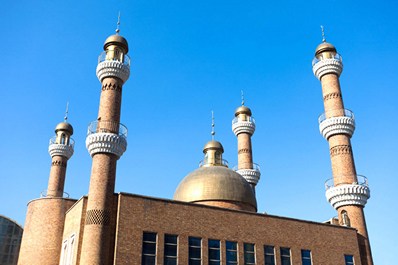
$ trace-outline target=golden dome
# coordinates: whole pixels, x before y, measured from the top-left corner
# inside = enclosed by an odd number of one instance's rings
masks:
[[[123,37],[117,34],[115,34],[110,36],[106,39],[106,40],[104,44],[104,49],[105,51],[107,47],[111,45],[116,45],[122,47],[125,51],[126,55],[128,52],[128,44],[127,40]]]
[[[235,116],[238,116],[240,114],[245,114],[249,116],[253,115],[252,114],[251,110],[249,110],[251,109],[243,105],[239,107],[235,110]]]
[[[58,124],[55,129],[55,133],[57,133],[59,131],[65,131],[69,133],[69,135],[72,135],[73,133],[73,129],[72,125],[67,122],[62,122]]]
[[[188,174],[181,182],[175,191],[174,198],[176,200],[194,203],[197,202],[221,201],[242,203],[250,206],[257,210],[257,205],[254,193],[249,183],[239,174],[232,170],[222,166],[212,166],[210,167],[202,167]]]
[[[219,142],[214,140],[210,140],[212,141],[207,142],[204,147],[203,149],[203,153],[205,153],[209,150],[211,149],[214,150],[220,150],[223,154],[224,150],[222,144]]]
[[[327,52],[332,52],[337,53],[335,46],[327,42],[324,42],[317,46],[315,53],[315,56],[319,55],[320,53]]]

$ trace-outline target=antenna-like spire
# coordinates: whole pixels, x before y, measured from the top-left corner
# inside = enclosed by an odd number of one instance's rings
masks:
[[[65,115],[64,118],[65,123],[66,122],[68,118],[68,110],[69,102],[67,102],[66,107]]]
[[[212,137],[212,140],[214,140],[215,134],[215,126],[214,117],[214,113],[212,110],[212,129],[211,133]]]
[[[322,35],[322,42],[326,42],[326,39],[323,25],[319,26],[321,27]]]
[[[241,92],[241,104],[243,107],[245,102],[244,99],[244,93],[242,89]]]
[[[117,34],[119,34],[120,30],[120,11],[119,11],[117,24],[116,33]]]

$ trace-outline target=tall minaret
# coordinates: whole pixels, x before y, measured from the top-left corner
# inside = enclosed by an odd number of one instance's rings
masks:
[[[127,128],[120,123],[122,91],[122,87],[129,77],[130,71],[130,60],[127,55],[128,51],[128,44],[125,38],[119,35],[119,28],[117,28],[116,34],[107,38],[104,45],[104,51],[99,57],[96,73],[98,78],[102,85],[100,100],[98,117],[96,121],[92,122],[89,127],[86,142],[87,149],[92,157],[92,167],[86,215],[83,238],[81,264],[112,264],[112,252],[109,250],[113,248],[112,234],[114,215],[112,210],[115,197],[114,193],[117,161],[127,148]]]
[[[326,42],[325,37],[323,37],[323,42],[316,48],[315,57],[313,61],[313,71],[315,75],[321,82],[325,113],[320,116],[319,121],[320,132],[329,144],[333,179],[326,181],[326,195],[327,199],[338,212],[339,223],[346,226],[350,226],[357,229],[362,265],[372,265],[373,263],[363,208],[370,196],[370,192],[366,178],[362,176],[357,175],[353,155],[350,139],[353,134],[355,127],[355,123],[354,116],[352,112],[344,108],[340,86],[339,77],[343,69],[342,59],[332,44]]]
[[[75,200],[69,199],[68,193],[64,193],[64,187],[67,163],[74,151],[74,142],[71,136],[73,133],[73,128],[67,121],[67,114],[64,121],[60,123],[55,127],[55,137],[51,138],[48,150],[52,160],[48,186],[47,191],[41,193],[41,198],[29,201],[24,230],[19,257],[18,264],[45,265],[59,264],[62,242],[62,238],[66,211],[75,203]]]
[[[252,148],[251,137],[255,130],[255,120],[251,117],[252,115],[250,108],[244,106],[244,102],[243,91],[242,93],[242,102],[241,106],[236,109],[235,113],[235,117],[232,122],[232,129],[234,133],[237,137],[238,147],[238,165],[237,172],[244,177],[251,186],[255,193],[255,188],[260,178],[260,169],[257,164],[253,163]]]

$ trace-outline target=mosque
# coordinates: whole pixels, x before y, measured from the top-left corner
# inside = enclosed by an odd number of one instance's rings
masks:
[[[229,169],[222,157],[224,150],[222,144],[214,139],[205,144],[203,150],[204,156],[199,168],[187,175],[179,184],[172,200],[156,198],[122,192],[115,193],[116,164],[127,148],[127,128],[120,123],[122,88],[131,73],[128,41],[117,32],[106,39],[103,51],[99,57],[96,73],[102,87],[100,97],[98,118],[89,125],[86,141],[86,146],[92,158],[89,192],[78,200],[64,197],[64,186],[68,160],[74,153],[73,128],[66,120],[56,125],[54,138],[50,139],[49,152],[52,160],[47,191],[42,197],[29,201],[18,264],[23,265],[60,265],[139,264],[147,265],[154,264],[190,264],[195,265],[242,264],[288,265],[292,264],[351,265],[373,265],[364,212],[364,206],[371,195],[366,178],[357,175],[350,140],[355,128],[354,114],[344,108],[339,80],[343,67],[342,60],[335,47],[325,40],[316,48],[312,71],[321,83],[325,113],[319,119],[320,132],[329,144],[333,178],[326,185],[326,198],[338,212],[338,217],[323,223],[257,213],[257,206],[255,189],[260,177],[260,168],[253,163],[251,138],[256,128],[251,109],[243,104],[236,109],[231,129],[237,138],[238,154],[238,169]]]

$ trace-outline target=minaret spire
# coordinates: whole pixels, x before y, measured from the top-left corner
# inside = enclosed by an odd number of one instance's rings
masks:
[[[67,122],[68,116],[68,112],[69,102],[67,102],[66,105],[66,109],[64,118],[64,122]]]
[[[323,25],[319,26],[321,27],[322,35],[322,42],[324,42],[325,44],[326,40],[324,29],[324,26]]]
[[[245,102],[244,97],[244,93],[242,89],[241,92],[241,105],[244,106]]]
[[[215,121],[214,116],[214,112],[213,110],[211,111],[212,115],[212,125],[211,123],[212,129],[211,133],[212,137],[213,142],[214,141],[215,135],[216,134],[215,131]]]
[[[323,42],[317,48],[315,52],[315,57],[313,61],[313,71],[316,76],[321,81],[324,108],[325,112],[319,118],[319,129],[324,138],[328,141],[333,178],[326,181],[326,198],[337,211],[340,225],[346,226],[350,226],[358,230],[358,240],[362,265],[373,265],[373,263],[363,207],[370,196],[370,192],[366,177],[357,175],[352,148],[351,139],[355,129],[355,120],[354,115],[350,110],[345,109],[343,101],[339,78],[343,68],[342,60],[335,47],[331,44],[326,42],[324,35],[323,27],[322,26]]]
[[[119,10],[118,16],[117,27],[115,31],[116,31],[116,34],[119,34],[120,30],[120,12]]]

